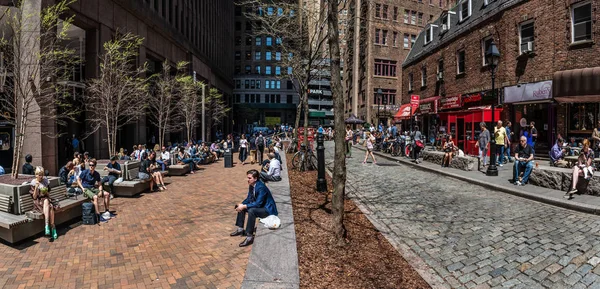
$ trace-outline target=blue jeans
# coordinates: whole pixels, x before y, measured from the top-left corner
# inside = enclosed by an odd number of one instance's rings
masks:
[[[527,183],[528,181],[529,176],[533,168],[533,161],[525,162],[519,161],[515,161],[513,173],[513,181],[518,181],[518,177],[520,173],[520,171],[524,168],[525,169],[523,177],[521,182],[523,183]]]
[[[509,161],[511,161],[512,160],[510,152],[511,152],[510,145],[508,146],[506,146],[505,149],[508,160]]]
[[[504,145],[498,145],[497,143],[496,148],[496,154],[498,154],[499,155],[497,159],[497,164],[503,164],[504,158]]]
[[[247,158],[247,148],[241,147],[239,149],[239,160],[244,163]]]
[[[180,161],[185,164],[189,164],[190,168],[190,171],[194,171],[195,165],[194,160],[190,158],[187,158]]]
[[[156,160],[156,162],[162,166],[162,171],[166,171],[166,166],[165,162],[164,162],[161,160]]]

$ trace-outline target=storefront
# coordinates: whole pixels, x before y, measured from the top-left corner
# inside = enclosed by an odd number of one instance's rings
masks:
[[[591,138],[593,130],[600,119],[600,67],[561,71],[554,73],[553,80],[552,93],[555,100],[559,105],[556,107],[557,123],[557,132],[568,138],[575,137],[578,142],[581,142],[583,138]]]
[[[418,109],[416,113],[417,123],[419,124],[420,130],[424,136],[427,136],[427,143],[430,143],[432,137],[435,137],[435,133],[437,128],[437,121],[438,101],[441,97],[437,96],[420,100]]]
[[[401,124],[401,130],[405,131],[410,130],[411,126],[411,119],[415,114],[417,107],[410,104],[405,104],[401,106],[400,107],[394,117],[394,119],[396,124]]]
[[[532,121],[535,123],[535,127],[538,133],[536,144],[536,148],[545,151],[550,149],[556,137],[556,107],[553,103],[552,98],[552,81],[543,81],[541,82],[523,84],[504,88],[504,104],[512,106],[510,118],[513,124],[512,127],[514,134],[512,141],[516,141],[516,137],[521,135],[529,126]]]
[[[495,108],[494,120],[492,118],[491,105],[465,107],[462,99],[467,99],[472,97],[477,98],[477,96],[469,95],[457,95],[455,96],[450,96],[440,99],[440,107],[439,118],[446,132],[452,136],[456,145],[466,154],[473,155],[478,155],[478,150],[475,145],[477,141],[480,131],[480,122],[485,122],[489,124],[501,119],[502,108]],[[473,101],[470,102],[467,100],[466,104],[477,102]],[[480,98],[477,103],[482,100]]]

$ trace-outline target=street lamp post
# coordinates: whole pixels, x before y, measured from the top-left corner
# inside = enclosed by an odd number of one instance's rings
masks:
[[[380,115],[380,107],[382,94],[382,90],[380,87],[377,91],[377,103],[378,107],[377,120],[377,129],[379,129]]]
[[[491,89],[494,100],[491,110],[492,123],[492,127],[493,127],[495,116],[495,108],[497,101],[497,96],[495,92],[495,73],[498,63],[500,56],[499,50],[492,39],[492,41],[489,48],[486,53],[486,58],[487,62],[490,66],[491,74],[492,87]],[[496,165],[496,148],[495,133],[490,142],[490,164],[486,172],[486,176],[498,176],[498,171]]]

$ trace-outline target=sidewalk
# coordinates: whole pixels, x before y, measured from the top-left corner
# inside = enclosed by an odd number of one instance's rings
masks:
[[[553,205],[582,212],[594,214],[600,214],[600,197],[589,195],[574,195],[574,199],[568,200],[563,198],[565,192],[531,185],[521,186],[516,186],[511,183],[512,175],[513,163],[508,163],[502,167],[498,167],[499,176],[495,177],[489,177],[485,175],[485,171],[467,171],[451,168],[443,168],[436,164],[425,162],[417,164],[405,157],[392,157],[391,155],[378,152],[374,152],[375,155],[390,160],[413,166],[418,169],[431,171],[485,187],[490,189],[499,191]],[[358,150],[365,151],[364,147],[358,146],[352,146]]]

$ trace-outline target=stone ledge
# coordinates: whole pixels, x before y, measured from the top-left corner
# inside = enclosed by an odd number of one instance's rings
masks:
[[[450,167],[466,171],[470,171],[478,169],[478,165],[479,163],[477,158],[468,156],[462,157],[454,156],[450,164]],[[444,152],[423,150],[422,153],[423,161],[426,161],[440,165],[442,164],[443,157],[445,153]]]
[[[537,168],[533,169],[530,178],[530,183],[537,186],[543,187],[566,192],[570,187],[572,183],[572,169],[549,167],[542,168]],[[596,196],[600,195],[600,176],[596,174],[591,180],[585,180],[582,175],[580,176],[577,187],[579,193],[587,194]]]

